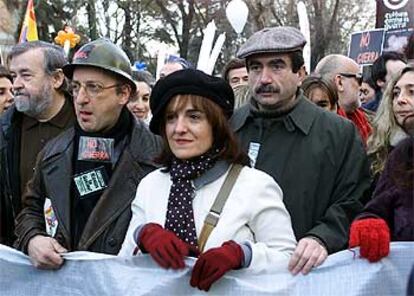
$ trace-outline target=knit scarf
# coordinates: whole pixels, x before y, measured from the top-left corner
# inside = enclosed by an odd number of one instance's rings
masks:
[[[197,247],[197,239],[192,202],[195,192],[195,190],[191,181],[199,177],[208,170],[213,167],[217,160],[215,156],[218,152],[215,150],[211,150],[206,153],[198,157],[187,160],[173,159],[170,171],[170,175],[173,183],[170,188],[167,212],[166,217],[165,228],[172,231],[183,241],[193,246]]]

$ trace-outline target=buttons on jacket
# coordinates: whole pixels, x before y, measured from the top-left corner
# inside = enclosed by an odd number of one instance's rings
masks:
[[[111,239],[108,239],[108,245],[111,247],[115,247],[117,244],[117,239],[113,238],[109,238]]]

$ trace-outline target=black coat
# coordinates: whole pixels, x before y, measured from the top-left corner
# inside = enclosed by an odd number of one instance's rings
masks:
[[[117,254],[123,241],[132,215],[130,205],[135,196],[137,186],[143,177],[156,168],[152,160],[161,151],[160,138],[152,134],[144,124],[136,122],[134,126],[128,145],[123,151],[114,169],[107,188],[105,189],[87,221],[76,250],[91,251],[112,254]],[[57,138],[48,143],[44,150],[40,153],[33,178],[28,184],[28,189],[24,197],[24,208],[17,218],[16,233],[18,237],[15,246],[22,251],[27,252],[28,243],[30,239],[36,235],[47,235],[45,228],[44,209],[45,197],[49,198],[58,222],[58,226],[54,238],[67,249],[73,251],[72,247],[70,226],[71,212],[71,203],[72,157],[74,142],[74,129],[70,129]]]
[[[271,116],[271,114],[253,114],[248,104],[234,113],[232,123],[245,151],[249,150],[250,143],[261,144],[255,167],[273,176],[280,186],[283,192],[283,200],[291,216],[293,228],[298,240],[306,236],[318,237],[326,246],[329,253],[336,252],[346,247],[348,239],[348,232],[349,226],[355,216],[361,212],[364,204],[364,194],[370,185],[370,178],[367,157],[360,138],[353,124],[348,120],[341,118],[333,113],[325,111],[309,101],[299,91],[297,105],[286,116]]]
[[[0,243],[11,246],[15,238],[14,229],[15,218],[21,210],[22,206],[22,199],[20,171],[20,156],[21,146],[20,142],[23,113],[17,111],[15,107],[11,107],[0,117]],[[75,120],[75,113],[73,109],[72,102],[70,97],[66,97],[65,107],[65,113],[60,126],[51,136],[48,140],[56,136],[61,132],[72,126]]]

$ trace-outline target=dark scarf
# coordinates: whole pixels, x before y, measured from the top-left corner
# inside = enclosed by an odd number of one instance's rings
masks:
[[[189,160],[180,160],[175,158],[172,162],[170,173],[171,179],[173,183],[170,188],[167,212],[166,217],[165,228],[172,231],[183,241],[193,246],[198,246],[197,239],[192,202],[195,190],[191,181],[199,177],[208,170],[212,168],[216,162],[217,158],[215,156],[218,152],[215,150],[211,150],[204,154]]]
[[[81,136],[107,138],[115,139],[114,140],[115,151],[122,151],[127,142],[127,138],[132,130],[134,120],[127,109],[125,107],[121,112],[119,119],[113,128],[106,132],[84,132],[76,121],[75,127],[75,138],[73,158],[73,175],[78,175],[90,170],[100,167],[104,167],[108,182],[112,175],[113,169],[115,164],[108,162],[78,160],[78,156],[79,140]],[[72,179],[72,196],[74,197],[72,200],[71,230],[72,234],[72,245],[74,249],[76,249],[84,228],[92,211],[96,205],[103,192],[102,190],[91,194],[86,198],[80,198],[80,197]]]

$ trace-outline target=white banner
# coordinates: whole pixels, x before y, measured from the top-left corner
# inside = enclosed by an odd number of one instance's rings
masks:
[[[73,296],[80,295],[134,295],[206,295],[206,293],[193,288],[189,284],[191,270],[194,260],[188,259],[186,268],[180,271],[164,270],[155,265],[151,258],[147,256],[125,258],[86,252],[77,252],[65,254],[66,261],[59,271],[50,271],[38,270],[32,266],[27,256],[10,248],[0,245],[0,295],[16,296],[39,295],[56,295],[60,296],[69,295]],[[324,264],[306,276],[301,275],[293,276],[286,271],[276,271],[272,273],[257,275],[252,275],[246,270],[230,272],[219,281],[213,285],[210,291],[211,295],[332,295],[341,296],[366,295],[405,295],[409,273],[414,263],[414,243],[408,242],[401,243],[392,243],[390,256],[377,263],[371,263],[359,258],[358,250],[347,250],[331,255]]]

